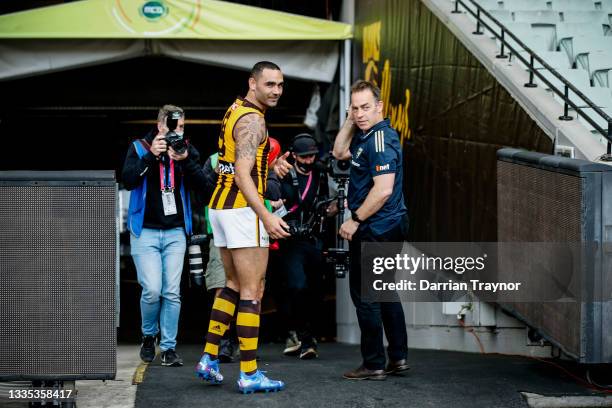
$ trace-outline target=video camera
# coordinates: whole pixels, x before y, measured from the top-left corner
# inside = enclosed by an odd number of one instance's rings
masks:
[[[173,111],[168,114],[167,119],[167,126],[169,130],[165,137],[167,143],[176,153],[180,154],[184,153],[187,149],[187,144],[183,134],[177,134],[176,129],[178,125],[178,120],[182,118],[183,114],[179,111]]]
[[[338,160],[331,156],[330,155],[327,171],[330,176],[331,177],[338,182],[339,180],[343,180],[345,185],[347,179],[349,178],[350,172],[350,160]]]
[[[316,197],[312,212],[309,212],[309,216],[305,219],[292,219],[286,220],[289,228],[285,230],[292,236],[288,239],[293,239],[306,241],[315,239],[322,236],[325,231],[325,220],[327,216],[326,211],[327,206],[333,199],[320,200],[320,198]]]
[[[291,235],[291,239],[306,240],[310,240],[321,235],[324,231],[325,218],[327,217],[326,209],[331,202],[337,201],[338,212],[337,219],[344,220],[344,205],[346,188],[350,173],[350,160],[338,160],[330,155],[326,159],[324,158],[317,167],[324,171],[337,183],[338,189],[338,193],[337,197],[321,200],[317,197],[315,203],[315,209],[311,217],[306,220],[288,220],[289,229],[287,230]],[[343,248],[344,240],[337,236],[336,243],[336,247],[325,250],[324,255],[326,262],[333,264],[336,278],[344,278],[349,269],[349,253],[348,249]]]
[[[286,231],[290,234],[292,239],[305,240],[309,240],[314,238],[313,231],[313,224],[305,224],[301,223],[297,220],[288,220],[287,224],[289,228]]]
[[[346,189],[350,174],[350,160],[339,160],[335,158],[330,153],[327,169],[329,175],[337,184],[338,196],[332,200],[337,200],[337,205],[338,211],[337,218],[337,228],[341,225],[344,219],[344,203],[346,196]],[[345,278],[346,274],[349,270],[350,261],[348,249],[344,248],[344,240],[337,235],[336,242],[336,247],[329,248],[323,252],[327,263],[333,264],[335,273],[337,278]]]
[[[336,201],[338,210],[337,220],[340,220],[340,225],[344,217],[344,205],[346,188],[350,174],[350,160],[338,160],[331,155],[323,159],[320,165],[321,170],[325,170],[330,177],[337,183],[338,195],[333,198],[322,200],[317,199],[313,217],[305,222],[300,222],[297,220],[288,221],[289,227],[288,232],[291,234],[292,238],[304,240],[311,239],[315,236],[324,233],[323,229],[324,221],[327,216],[326,211],[327,207],[331,202]],[[344,248],[344,240],[338,236],[336,239],[336,247],[326,249],[323,254],[327,263],[333,264],[336,278],[344,278],[349,269],[349,250]]]

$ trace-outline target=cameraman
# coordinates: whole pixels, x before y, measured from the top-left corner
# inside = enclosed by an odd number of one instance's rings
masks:
[[[180,283],[186,247],[186,234],[192,234],[192,216],[189,194],[189,185],[205,185],[202,169],[198,164],[199,153],[193,146],[186,144],[183,138],[184,124],[184,112],[179,106],[165,105],[158,111],[157,128],[143,138],[135,141],[129,147],[122,173],[125,188],[131,191],[127,223],[130,234],[131,253],[137,270],[138,281],[142,288],[140,303],[141,310],[143,342],[140,351],[141,360],[148,363],[154,361],[156,336],[161,332],[161,365],[166,366],[180,366],[184,363],[175,350],[181,301],[180,296]],[[170,136],[173,144],[169,145],[166,136]],[[169,129],[168,124],[174,128]]]
[[[314,138],[308,134],[300,134],[295,137],[291,148],[294,167],[281,181],[281,198],[288,213],[283,217],[289,226],[292,237],[280,243],[278,268],[280,289],[278,295],[279,311],[284,322],[288,337],[284,351],[284,355],[299,355],[299,359],[310,359],[318,357],[317,346],[313,333],[313,322],[320,315],[318,311],[322,303],[322,255],[323,245],[318,229],[321,223],[320,216],[332,216],[335,211],[328,211],[317,203],[328,197],[327,177],[321,166],[315,166],[319,151]]]
[[[407,214],[402,191],[402,154],[398,134],[391,126],[389,120],[383,118],[383,105],[379,88],[368,82],[358,79],[351,88],[351,101],[346,122],[339,132],[334,143],[333,156],[340,160],[351,160],[349,186],[347,198],[352,217],[341,225],[339,232],[341,237],[350,241],[350,269],[349,280],[351,297],[356,308],[359,326],[361,330],[361,350],[363,361],[360,367],[344,374],[344,378],[358,380],[366,379],[384,380],[388,374],[407,370],[407,334],[402,306],[398,298],[396,302],[369,302],[362,299],[361,280],[365,278],[361,273],[361,242],[380,242],[398,246],[397,251],[401,250],[401,244],[390,244],[404,241]],[[383,327],[389,343],[387,351],[389,360],[385,368],[385,352],[383,344]]]

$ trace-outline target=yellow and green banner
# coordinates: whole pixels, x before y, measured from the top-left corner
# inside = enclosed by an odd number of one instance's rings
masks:
[[[339,40],[352,38],[352,25],[216,0],[85,0],[4,15],[0,16],[0,39],[36,39],[113,38],[204,39],[215,40]]]

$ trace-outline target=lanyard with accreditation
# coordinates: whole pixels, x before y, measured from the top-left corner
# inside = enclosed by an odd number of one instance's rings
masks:
[[[161,195],[164,213],[165,216],[173,215],[177,214],[177,210],[174,192],[174,161],[168,158],[169,164],[168,166],[163,165],[163,160],[159,163],[160,172]]]

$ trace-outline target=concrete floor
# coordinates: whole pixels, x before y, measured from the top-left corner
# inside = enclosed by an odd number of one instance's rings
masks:
[[[101,381],[76,381],[76,387],[77,391],[76,398],[77,408],[133,408],[135,405],[135,397],[137,389],[137,385],[132,385],[132,380],[135,371],[141,362],[139,356],[140,345],[119,345],[117,349],[117,374],[115,380]],[[29,405],[23,402],[9,401],[0,397],[0,408],[25,408]],[[8,383],[3,383],[4,386],[14,388]]]
[[[523,392],[532,393],[531,401],[537,402],[539,407],[556,407],[573,405],[559,405],[560,397],[565,397],[564,401],[571,401],[568,397],[587,397],[592,406],[601,406],[602,398],[570,378],[560,369],[536,360],[513,356],[412,349],[408,353],[412,369],[402,376],[389,376],[386,381],[349,381],[342,378],[342,373],[360,364],[359,346],[333,343],[320,344],[320,359],[306,361],[281,355],[281,344],[264,344],[259,351],[260,360],[259,365],[271,378],[284,380],[288,386],[282,392],[271,394],[243,395],[237,392],[236,380],[239,368],[239,363],[221,365],[221,370],[226,379],[222,385],[216,386],[204,383],[194,375],[194,367],[201,353],[201,345],[180,345],[178,351],[185,361],[185,366],[178,368],[161,367],[158,359],[149,366],[143,383],[137,388],[135,408],[190,407],[197,405],[228,408],[242,406],[247,402],[249,407],[335,408],[342,407],[368,408],[375,407],[450,407],[455,408],[526,407],[530,406]],[[580,370],[574,363],[560,363],[570,372]]]
[[[117,378],[111,381],[77,381],[77,408],[174,408],[204,406],[227,408],[243,406],[246,402],[251,407],[333,408],[342,407],[368,408],[375,407],[450,407],[455,408],[526,407],[543,408],[612,407],[612,398],[589,389],[575,381],[560,369],[536,360],[514,356],[411,349],[408,356],[412,369],[402,376],[389,376],[385,382],[343,380],[341,373],[360,364],[359,346],[331,343],[320,344],[320,359],[306,361],[281,355],[281,344],[265,344],[260,347],[260,366],[270,377],[284,380],[287,384],[286,390],[273,394],[242,395],[238,393],[235,382],[239,368],[238,362],[220,366],[226,379],[223,385],[213,386],[204,383],[194,375],[194,367],[200,356],[202,345],[179,345],[178,351],[186,363],[183,367],[161,367],[158,356],[154,362],[146,366],[140,386],[132,383],[141,364],[138,354],[140,345],[119,345]],[[554,361],[574,374],[582,377],[581,368],[574,363]],[[25,408],[27,404],[3,401],[0,397],[0,408]]]
[[[131,383],[136,369],[141,363],[139,356],[140,345],[119,345],[117,351],[117,375],[115,380],[103,381],[76,381],[77,395],[77,404],[78,408],[133,408],[135,405],[135,397],[138,386]]]

